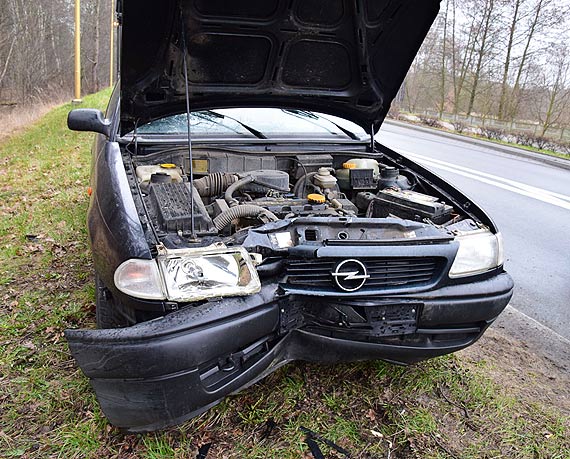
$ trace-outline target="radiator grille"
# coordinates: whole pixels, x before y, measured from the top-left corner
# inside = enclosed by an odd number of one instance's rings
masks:
[[[360,258],[359,260],[366,268],[369,276],[361,290],[374,290],[400,287],[412,287],[431,283],[440,273],[445,260],[437,257],[394,257],[390,258]],[[345,259],[326,258],[322,259],[288,259],[286,266],[287,284],[298,287],[316,288],[338,290],[332,276],[334,269]]]

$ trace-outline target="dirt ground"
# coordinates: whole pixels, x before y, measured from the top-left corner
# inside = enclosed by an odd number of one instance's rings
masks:
[[[529,402],[535,400],[559,409],[563,414],[570,416],[570,346],[558,336],[545,330],[539,336],[532,332],[534,325],[511,308],[505,311],[501,317],[485,334],[477,344],[462,351],[458,354],[472,362],[487,361],[489,375],[496,383]]]

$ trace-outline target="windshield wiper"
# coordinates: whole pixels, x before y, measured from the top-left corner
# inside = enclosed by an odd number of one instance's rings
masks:
[[[358,136],[352,132],[327,118],[321,117],[312,112],[306,110],[292,109],[282,109],[283,112],[296,116],[316,121],[324,120],[333,125],[343,133],[347,136],[353,140],[361,140]],[[319,122],[319,126],[325,128]],[[334,133],[334,132],[329,130],[329,132]]]
[[[207,114],[220,119],[224,119],[226,118],[235,122],[251,133],[256,137],[260,139],[268,139],[263,133],[252,127],[245,124],[237,119],[233,117],[218,113],[212,110],[205,110],[198,113],[207,113]]]

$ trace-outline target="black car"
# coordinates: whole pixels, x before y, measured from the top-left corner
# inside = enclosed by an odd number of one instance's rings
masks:
[[[88,225],[96,275],[97,330],[66,330],[66,336],[75,359],[92,384],[102,408],[111,423],[130,431],[149,431],[182,422],[207,410],[227,395],[246,387],[293,360],[332,362],[378,359],[406,365],[473,345],[509,302],[514,284],[504,269],[501,236],[493,222],[477,205],[445,181],[373,139],[439,9],[439,0],[137,0],[119,1],[120,43],[120,81],[112,96],[106,116],[96,110],[73,110],[68,118],[70,129],[98,132],[94,147]]]

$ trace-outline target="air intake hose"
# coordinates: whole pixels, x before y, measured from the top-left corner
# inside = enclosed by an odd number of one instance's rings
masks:
[[[195,179],[193,184],[201,197],[209,197],[221,195],[225,192],[227,188],[238,180],[238,175],[219,172],[217,173],[213,173],[199,179]]]
[[[219,231],[227,227],[233,220],[246,217],[251,218],[257,218],[264,217],[271,221],[275,221],[279,220],[277,216],[268,210],[267,210],[262,207],[254,205],[237,205],[239,206],[232,207],[222,213],[213,219],[213,222],[215,226]]]
[[[226,191],[224,197],[229,206],[233,207],[238,205],[238,201],[233,197],[233,193],[242,187],[255,181],[254,177],[250,175],[242,178],[237,181],[228,187]]]

